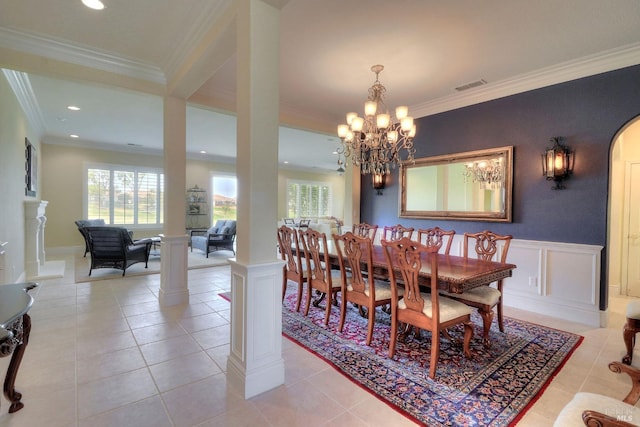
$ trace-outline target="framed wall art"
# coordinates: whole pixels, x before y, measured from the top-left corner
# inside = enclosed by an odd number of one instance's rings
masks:
[[[37,175],[38,171],[37,154],[35,147],[31,144],[27,138],[25,138],[25,195],[27,196],[36,197],[38,176]]]

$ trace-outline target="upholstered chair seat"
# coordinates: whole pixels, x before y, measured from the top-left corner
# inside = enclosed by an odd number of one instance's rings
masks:
[[[625,398],[621,400],[606,395],[587,392],[577,392],[573,398],[560,412],[555,420],[554,427],[576,427],[580,426],[619,427],[640,426],[640,409],[636,405],[640,397],[640,370],[632,366],[628,366],[620,362],[615,361],[608,364],[610,372],[619,373],[625,373],[631,378],[631,389]],[[602,388],[602,392],[607,393],[606,388]]]
[[[488,286],[481,286],[465,291],[464,296],[465,300],[488,306],[495,306],[499,302],[502,295],[500,291],[494,287]],[[456,294],[451,293],[444,291],[440,291],[440,295],[452,296],[456,297]]]
[[[459,317],[462,316],[470,315],[473,309],[467,305],[445,297],[439,297],[439,306],[440,322],[446,322]],[[427,317],[432,318],[433,316],[433,311],[431,299],[431,295],[428,293],[421,293],[421,296],[424,301],[424,307],[422,311]],[[398,301],[398,309],[402,310],[407,308],[404,298],[403,298]]]

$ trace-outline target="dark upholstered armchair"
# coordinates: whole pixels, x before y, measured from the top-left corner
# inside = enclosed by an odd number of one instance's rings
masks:
[[[83,237],[85,242],[85,247],[84,258],[89,251],[89,245],[86,232],[84,229],[85,227],[96,226],[105,226],[105,221],[102,219],[94,219],[90,220],[79,220],[75,221],[79,231]]]
[[[191,235],[191,252],[195,248],[204,252],[208,258],[209,253],[218,250],[230,250],[235,254],[234,244],[236,235],[236,220],[218,220],[215,225],[204,232],[202,231],[192,230]]]
[[[130,233],[126,228],[106,226],[101,227],[83,227],[88,237],[89,250],[91,257],[90,276],[93,269],[100,268],[112,268],[124,270],[122,274],[124,276],[127,268],[134,264],[141,262],[145,262],[145,268],[147,268],[150,250],[152,245],[152,239],[143,239],[136,241],[132,241]]]

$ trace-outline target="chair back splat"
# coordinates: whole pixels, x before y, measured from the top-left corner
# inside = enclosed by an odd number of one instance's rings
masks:
[[[449,255],[451,247],[455,233],[455,230],[446,231],[437,226],[432,228],[424,229],[418,229],[418,241],[423,244],[428,245],[432,245],[440,240],[441,242],[441,247],[445,249],[440,252]]]
[[[378,225],[372,225],[365,223],[359,223],[357,224],[353,224],[352,229],[353,234],[362,237],[367,237],[374,241],[376,236]]]
[[[392,226],[383,226],[383,234],[382,238],[386,240],[397,240],[406,237],[411,238],[414,228],[410,227],[405,227],[400,224]]]
[[[499,235],[490,231],[486,230],[478,233],[464,233],[464,257],[470,257],[470,246],[473,245],[475,256],[479,259],[490,261],[496,261],[501,263],[505,263],[512,235]],[[500,259],[494,259],[498,251],[499,245],[502,242],[502,249]]]

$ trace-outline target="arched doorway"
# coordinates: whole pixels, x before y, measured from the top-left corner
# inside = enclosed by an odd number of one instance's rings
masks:
[[[612,297],[621,296],[640,297],[640,120],[640,115],[623,126],[614,139],[611,150],[610,167],[608,235],[608,295]]]

